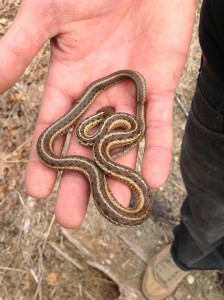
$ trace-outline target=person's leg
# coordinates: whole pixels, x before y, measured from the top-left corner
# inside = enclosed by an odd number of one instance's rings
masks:
[[[181,222],[174,230],[174,240],[171,247],[167,247],[159,253],[149,262],[144,275],[142,289],[145,296],[151,300],[158,300],[163,299],[171,294],[175,289],[181,280],[187,275],[187,271],[194,269],[204,270],[215,269],[224,269],[224,113],[214,109],[204,95],[204,92],[208,98],[211,95],[224,102],[224,85],[217,87],[213,78],[205,66],[202,66],[187,123],[181,151],[181,169],[187,193],[187,196],[181,208]]]
[[[181,270],[204,269],[224,269],[224,20],[224,0],[213,1],[209,0],[204,0],[201,15],[199,35],[204,57],[204,62],[200,72],[196,89],[188,119],[181,151],[181,169],[187,192],[187,196],[181,209],[181,221],[174,231],[174,240],[170,252],[168,247],[152,259],[146,269],[142,287],[144,295],[149,299],[154,300],[164,299],[174,291],[180,281],[187,273]],[[176,280],[176,285],[171,284]]]
[[[212,70],[214,70],[215,74],[219,76],[224,81],[224,0],[204,0],[203,2],[200,19],[199,32],[200,45],[208,63]]]
[[[198,82],[186,127],[182,147],[180,165],[187,193],[187,197],[181,209],[181,223],[174,231],[175,238],[172,248],[172,255],[177,265],[183,269],[224,269],[224,263],[224,153],[224,20],[224,1],[220,0],[213,1],[209,0],[204,0],[201,13],[199,32],[200,43],[203,51],[204,59],[198,79]]]
[[[172,246],[172,255],[177,265],[184,270],[197,269],[224,269],[224,251],[222,250],[224,243],[224,140],[224,108],[221,110],[224,105],[224,80],[221,86],[221,79],[216,79],[208,67],[203,64],[188,119],[185,131],[182,147],[180,164],[183,178],[187,192],[187,196],[181,209],[181,223],[174,230],[175,239]]]

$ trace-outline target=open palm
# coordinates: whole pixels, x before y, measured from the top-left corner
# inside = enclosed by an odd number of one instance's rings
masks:
[[[56,173],[41,163],[36,153],[36,142],[40,134],[46,127],[68,111],[79,97],[84,88],[91,82],[112,72],[122,69],[132,69],[138,71],[145,77],[147,84],[146,123],[147,127],[145,148],[143,160],[142,173],[152,188],[157,188],[165,182],[169,173],[172,148],[172,106],[174,93],[186,59],[192,30],[195,6],[194,1],[184,0],[180,1],[148,0],[135,1],[131,0],[117,1],[111,0],[81,1],[67,0],[63,1],[59,0],[23,0],[16,18],[10,29],[0,41],[1,74],[5,74],[0,83],[0,92],[4,92],[20,77],[32,59],[47,40],[51,38],[51,56],[48,75],[42,100],[29,161],[26,172],[26,186],[29,194],[38,198],[46,197],[50,194],[56,179]],[[74,227],[79,225],[84,217],[89,197],[89,187],[85,178],[80,174],[66,172],[63,176],[58,192],[56,204],[56,215],[58,222],[67,227]],[[116,111],[122,111],[134,114],[135,110],[134,87],[129,82],[116,85],[100,95],[90,109],[90,113],[97,111],[100,107],[109,105],[114,106]],[[122,204],[127,205],[128,188],[114,181],[110,182],[112,191]],[[69,146],[68,153],[90,156],[90,151],[79,145],[73,136]],[[124,158],[120,158],[120,162],[133,167],[136,160],[136,152],[132,151]],[[56,151],[60,151],[63,145],[61,139],[56,145]]]

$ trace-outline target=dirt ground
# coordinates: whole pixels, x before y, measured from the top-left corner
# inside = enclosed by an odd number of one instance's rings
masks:
[[[168,182],[159,190],[153,191],[154,205],[152,218],[137,228],[119,228],[104,220],[91,202],[86,218],[81,227],[75,230],[66,230],[60,227],[54,220],[54,206],[55,192],[46,200],[37,201],[26,194],[24,187],[24,172],[29,153],[35,122],[37,115],[49,58],[49,48],[47,44],[28,68],[20,81],[0,98],[0,128],[1,132],[0,153],[0,300],[22,299],[21,300],[39,299],[116,300],[114,299],[137,300],[145,299],[141,293],[141,281],[147,261],[165,245],[172,240],[172,228],[178,222],[180,206],[185,196],[185,192],[179,169],[179,153],[190,101],[194,91],[195,83],[200,57],[200,49],[197,36],[197,27],[201,1],[198,4],[195,28],[188,61],[175,97],[173,165]],[[202,272],[195,271],[185,278],[175,292],[168,300],[188,299],[201,300],[219,300],[224,299],[223,281],[223,273],[210,271]],[[18,9],[19,1],[3,1],[0,13],[0,36],[2,36],[10,25]]]

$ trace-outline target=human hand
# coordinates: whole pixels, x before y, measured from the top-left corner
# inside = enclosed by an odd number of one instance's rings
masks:
[[[35,131],[30,158],[26,171],[26,185],[28,193],[37,198],[45,198],[50,194],[56,179],[56,173],[40,162],[36,150],[36,142],[41,132],[48,126],[69,110],[81,94],[82,90],[91,82],[117,70],[124,69],[132,69],[138,71],[145,77],[147,84],[146,121],[147,128],[145,149],[143,158],[142,173],[152,188],[159,188],[166,180],[170,169],[172,149],[172,110],[174,93],[187,56],[193,25],[195,10],[195,0],[173,0],[170,4],[168,0],[115,1],[111,0],[91,1],[74,1],[70,0],[60,1],[23,0],[16,18],[13,24],[7,33],[0,41],[0,70],[3,75],[0,84],[0,92],[7,90],[22,74],[41,47],[51,38],[51,56],[48,74]],[[85,178],[81,174],[65,172],[62,177],[58,192],[56,203],[56,217],[58,222],[65,227],[75,227],[81,224],[88,204],[89,194],[89,187]],[[127,89],[127,83],[122,83],[111,88],[102,94],[89,109],[89,113],[93,113],[103,106],[109,105],[114,106],[115,110],[135,114],[134,88]],[[115,196],[123,205],[127,205],[128,189],[119,183],[110,181],[111,189]],[[79,155],[90,156],[90,151],[78,144],[73,135],[70,142],[68,153],[75,153]],[[136,152],[132,151],[118,161],[131,167],[135,166]],[[64,143],[61,138],[55,148],[59,153]]]

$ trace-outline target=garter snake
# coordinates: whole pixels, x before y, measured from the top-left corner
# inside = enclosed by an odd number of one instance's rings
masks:
[[[37,151],[41,160],[48,166],[59,171],[77,171],[83,174],[88,178],[92,194],[96,207],[103,216],[111,222],[117,225],[124,226],[132,226],[140,224],[150,216],[152,202],[150,188],[141,174],[130,168],[119,164],[114,161],[114,157],[122,155],[138,144],[144,136],[145,132],[144,107],[144,103],[146,95],[146,87],[144,77],[135,71],[127,70],[120,70],[93,82],[85,89],[80,98],[67,113],[47,128],[40,136],[37,143]],[[66,133],[77,124],[80,118],[92,103],[100,92],[123,80],[130,80],[134,82],[136,87],[136,118],[126,113],[108,113],[103,109],[99,110],[94,120],[90,119],[95,117],[90,117],[85,127],[81,124],[77,129],[77,137],[83,139],[80,143],[89,144],[94,144],[93,149],[94,159],[75,155],[63,156],[57,155],[54,151],[54,145],[57,138]],[[132,192],[135,201],[133,206],[127,208],[118,203],[107,185],[107,176],[111,176],[116,179],[128,185]],[[85,138],[91,138],[89,131],[91,127],[100,124],[99,119],[104,119],[104,123],[101,126],[100,132],[94,135],[93,142],[85,141]],[[117,147],[122,149],[112,155],[112,149]]]

